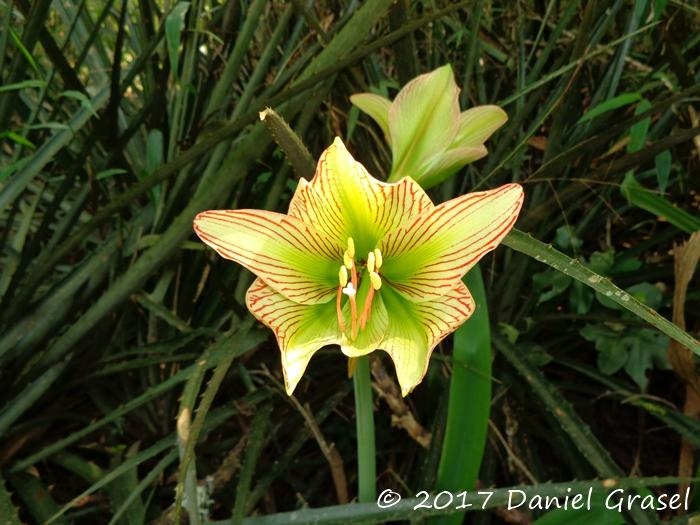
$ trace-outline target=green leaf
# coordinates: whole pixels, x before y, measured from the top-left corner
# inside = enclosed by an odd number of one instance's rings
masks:
[[[562,294],[568,288],[572,281],[570,277],[560,272],[548,271],[537,273],[532,276],[533,282],[536,290],[540,292],[538,299],[538,304],[548,301]]]
[[[663,14],[664,11],[667,4],[668,0],[653,0],[653,4],[654,18],[655,21],[659,20]]]
[[[633,153],[641,150],[645,145],[652,118],[648,117],[630,127],[630,139],[627,148],[627,153]],[[649,101],[645,99],[642,99],[635,110],[635,115],[641,114],[651,109],[651,105]]]
[[[664,193],[668,185],[672,161],[672,156],[670,150],[665,150],[657,155],[655,158],[655,167],[658,184],[658,190],[660,193]]]
[[[190,6],[190,2],[179,2],[173,8],[167,16],[165,20],[165,36],[169,59],[173,78],[177,80],[178,76],[179,58],[180,40],[185,21],[186,14]]]
[[[579,315],[584,315],[590,312],[594,299],[595,295],[592,290],[578,281],[573,281],[571,287],[569,295],[569,308],[575,313]]]
[[[164,152],[163,139],[163,133],[158,129],[153,129],[148,132],[147,143],[146,168],[148,175],[152,174],[159,167],[164,163],[163,152]]]
[[[666,355],[666,351],[668,347],[668,338],[658,332],[645,328],[614,330],[604,325],[594,325],[588,324],[579,331],[585,339],[594,343],[596,348],[599,352],[597,362],[598,370],[607,375],[612,375],[624,367],[625,371],[643,391],[646,387],[648,382],[646,371],[653,368],[666,369],[670,368]]]
[[[621,369],[627,361],[628,355],[628,349],[624,346],[619,344],[619,338],[620,334],[602,325],[596,325],[588,324],[580,330],[580,334],[587,340],[594,343],[596,350],[598,350],[597,366],[600,371],[607,375],[612,375]]]
[[[370,93],[361,93],[350,96],[351,103],[371,117],[380,127],[386,137],[390,140],[389,125],[389,109],[391,105],[391,101],[386,98],[376,94]]]
[[[625,366],[625,370],[635,381],[642,390],[646,388],[648,380],[646,376],[646,370],[653,369],[658,369],[667,370],[671,368],[667,355],[668,343],[668,337],[652,330],[646,329],[639,329],[630,332],[625,339],[630,349],[628,360]]]
[[[642,99],[641,94],[637,93],[624,93],[600,103],[588,111],[578,120],[577,124],[581,124],[610,111],[632,104]]]
[[[638,345],[634,339],[630,343],[630,348],[627,361],[625,365],[625,370],[630,377],[632,378],[642,391],[646,388],[648,381],[645,371],[652,368],[652,362],[651,355]]]
[[[673,323],[634,298],[616,286],[608,279],[591,271],[576,260],[571,258],[549,246],[514,228],[503,240],[503,244],[515,250],[528,255],[545,264],[572,277],[608,297],[623,308],[633,314],[642,319],[688,348],[694,353],[700,355],[700,343],[687,332],[681,329]]]
[[[582,246],[583,242],[580,238],[578,238],[570,225],[563,225],[556,229],[554,244],[560,249],[569,251],[570,250],[575,252],[577,250]]]
[[[91,113],[94,117],[98,118],[98,115],[92,102],[88,96],[80,91],[72,90],[66,90],[61,93],[60,97],[72,98],[80,102],[81,107],[82,107]]]
[[[604,252],[597,251],[590,255],[589,261],[586,265],[590,270],[598,274],[605,275],[609,274],[615,262],[615,252],[611,249]]]
[[[34,523],[48,523],[48,520],[59,511],[59,507],[55,501],[53,491],[37,476],[25,472],[21,472],[8,477],[17,496],[24,504],[24,508],[28,514],[32,517]],[[51,525],[69,525],[68,521],[62,516],[51,521]],[[3,512],[0,516],[4,518],[12,516]]]
[[[14,90],[20,90],[30,88],[44,88],[46,85],[44,81],[38,80],[26,80],[20,82],[2,85],[0,85],[0,93],[6,92]]]
[[[474,313],[455,333],[447,420],[436,484],[436,491],[445,490],[455,491],[473,489],[476,484],[486,441],[491,401],[491,336],[486,293],[480,269],[478,265],[465,276],[464,281],[473,295],[477,306]],[[448,525],[462,523],[462,513],[430,519],[429,525]]]
[[[620,187],[622,193],[628,200],[631,204],[647,211],[658,217],[663,217],[679,229],[690,234],[696,231],[700,230],[700,218],[674,206],[664,198],[656,193],[642,186],[634,176],[633,172],[628,171]]]
[[[10,494],[7,489],[3,478],[0,474],[0,515],[2,518],[2,525],[19,525],[22,523],[18,516],[17,509],[12,502]]]
[[[20,135],[15,132],[11,131],[8,131],[0,133],[0,138],[4,138],[6,137],[23,146],[27,147],[31,149],[36,149],[36,146],[30,141],[21,135]]]
[[[610,309],[615,310],[621,310],[622,308],[617,302],[612,299],[612,292],[608,292],[602,293],[596,290],[595,295],[596,300],[603,306]]]
[[[127,171],[123,169],[119,168],[114,168],[110,169],[104,170],[98,173],[95,177],[96,180],[103,180],[112,177],[116,175],[127,173]]]
[[[652,284],[647,282],[643,282],[632,286],[625,290],[638,300],[653,309],[657,309],[661,306],[663,297],[660,289]]]
[[[41,74],[34,59],[32,52],[25,47],[21,39],[15,31],[10,27],[10,35],[13,42],[17,47],[17,48],[27,61],[34,72],[37,76],[41,76]]]

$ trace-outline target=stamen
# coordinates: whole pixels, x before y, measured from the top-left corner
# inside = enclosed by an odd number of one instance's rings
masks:
[[[355,340],[357,336],[357,305],[354,294],[349,298],[351,309],[351,334],[352,340]]]
[[[373,291],[374,290],[378,290],[381,288],[382,282],[380,275],[376,272],[370,272],[369,275]]]
[[[352,237],[348,237],[348,241],[347,242],[348,246],[347,251],[348,255],[352,258],[354,258],[355,254],[355,250],[354,241]]]
[[[348,237],[348,248],[344,252],[343,256],[343,260],[345,267],[350,271],[354,265],[355,248],[354,243],[352,237]]]
[[[351,318],[351,338],[354,340],[357,336],[358,325],[356,297],[359,281],[357,271],[357,267],[354,260],[355,254],[355,247],[353,238],[348,236],[347,243],[347,248],[343,254],[343,266],[340,267],[338,275],[340,284],[336,300],[336,308],[340,330],[344,332],[346,327],[342,313],[342,294],[347,295],[350,304]]]
[[[350,236],[348,239],[348,248],[344,255],[344,260],[346,268],[350,271],[350,281],[343,290],[349,298],[351,314],[351,337],[353,341],[357,336],[357,313],[356,292],[358,288],[358,281],[357,268],[354,262],[355,249],[353,240]]]
[[[364,303],[361,315],[359,319],[360,329],[364,330],[371,315],[372,307],[372,302],[376,291],[380,289],[382,285],[382,279],[377,271],[381,266],[383,261],[381,253],[378,248],[370,252],[369,251],[366,261],[366,267],[371,285],[368,290]]]
[[[342,307],[341,302],[343,291],[341,287],[339,287],[337,292],[336,305],[337,316],[339,328],[341,332],[345,332],[346,328],[342,312]]]
[[[383,260],[382,255],[379,249],[377,248],[372,252],[374,253],[375,261],[375,266],[376,270],[379,270],[382,265]]]
[[[357,268],[354,262],[350,268],[348,268],[350,271],[350,279],[352,284],[356,291],[358,286],[358,281]]]
[[[360,323],[360,328],[364,329],[369,318],[371,312],[371,308],[372,302],[374,296],[375,290],[374,288],[370,288],[367,295],[362,313],[359,321]]]

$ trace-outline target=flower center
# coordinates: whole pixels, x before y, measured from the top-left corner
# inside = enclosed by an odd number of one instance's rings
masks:
[[[353,340],[357,337],[358,331],[364,329],[371,315],[372,302],[375,294],[381,287],[382,281],[378,272],[383,262],[381,252],[376,248],[368,254],[364,261],[359,261],[359,270],[358,264],[355,260],[355,248],[353,239],[349,236],[347,248],[343,255],[343,262],[339,270],[339,283],[336,302],[337,317],[340,330],[347,335],[347,327],[342,309],[343,295],[347,296],[350,309],[350,332],[349,337]],[[365,276],[369,281],[369,287],[365,287],[366,291],[358,297],[358,289]],[[358,298],[361,303],[361,312],[358,316]]]

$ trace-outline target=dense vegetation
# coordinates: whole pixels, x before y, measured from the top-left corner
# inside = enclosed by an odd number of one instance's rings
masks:
[[[488,142],[489,155],[429,192],[435,202],[516,180],[525,186],[526,200],[516,228],[533,236],[513,236],[481,264],[489,315],[491,395],[462,395],[448,410],[455,349],[477,338],[469,324],[439,345],[425,380],[407,399],[400,398],[390,361],[378,351],[373,359],[378,487],[411,496],[422,490],[473,490],[439,469],[448,413],[460,409],[450,435],[461,435],[480,488],[517,486],[542,495],[609,484],[583,480],[694,476],[700,442],[700,377],[694,355],[699,343],[642,307],[646,305],[691,334],[700,333],[700,293],[693,275],[700,248],[700,184],[700,11],[694,2],[681,0],[408,2],[391,0],[316,2],[265,0],[167,2],[0,0],[0,385],[0,519],[5,523],[173,523],[183,498],[188,509],[197,493],[205,519],[267,524],[260,517],[307,507],[328,507],[320,513],[300,514],[298,523],[324,518],[323,523],[363,523],[419,517],[427,513],[396,506],[393,515],[378,513],[376,505],[340,506],[356,497],[354,403],[345,359],[332,347],[317,354],[292,398],[284,393],[275,338],[248,315],[243,298],[253,276],[205,248],[191,232],[194,214],[213,207],[285,210],[298,178],[257,113],[267,105],[280,112],[316,157],[338,135],[377,178],[387,175],[392,155],[378,126],[348,102],[352,93],[372,91],[391,97],[414,76],[450,62],[461,90],[461,107],[498,103],[510,119]],[[700,505],[695,495],[687,512],[642,510],[584,515],[586,523],[686,523]],[[507,508],[501,491],[481,511],[466,514],[467,523],[528,523],[545,512]],[[653,495],[683,492],[685,481],[645,482]],[[468,447],[484,416],[489,418],[485,451]],[[572,515],[551,513],[539,523],[571,523]]]

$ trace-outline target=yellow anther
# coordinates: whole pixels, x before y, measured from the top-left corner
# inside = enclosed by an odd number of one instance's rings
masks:
[[[375,266],[376,270],[379,270],[382,265],[383,260],[382,255],[379,249],[377,247],[373,252],[375,260]]]
[[[348,274],[347,269],[345,266],[341,266],[339,270],[339,282],[341,287],[345,287],[347,285],[348,281]]]
[[[368,253],[367,263],[366,264],[368,272],[373,273],[375,270],[375,256],[373,252]]]
[[[343,259],[344,265],[348,270],[351,270],[353,266],[353,260],[351,256],[349,255],[347,250],[346,250],[343,255]]]
[[[374,290],[378,290],[381,288],[382,282],[381,278],[378,273],[377,273],[373,271],[369,273],[371,284]]]
[[[349,256],[350,258],[354,258],[355,254],[355,250],[354,241],[352,237],[348,237],[348,242],[347,240],[348,245],[347,252],[346,252]]]

